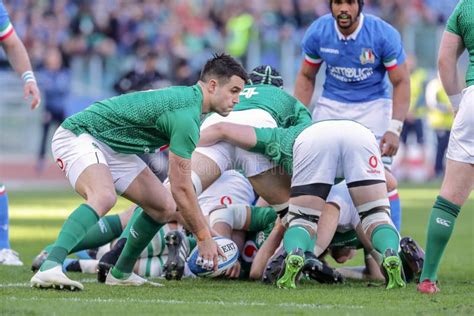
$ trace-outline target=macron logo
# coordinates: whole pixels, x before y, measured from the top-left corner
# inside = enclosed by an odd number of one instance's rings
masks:
[[[320,48],[321,52],[325,53],[334,54],[339,54],[339,50],[337,49],[335,49],[322,47]]]
[[[446,227],[450,227],[450,221],[447,220],[442,218],[437,217],[436,219],[436,223],[442,225]]]

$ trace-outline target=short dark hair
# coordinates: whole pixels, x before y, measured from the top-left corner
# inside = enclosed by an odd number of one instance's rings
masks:
[[[275,86],[281,88],[283,87],[283,79],[279,72],[274,68],[269,65],[262,65],[253,69],[249,76],[249,82],[251,85],[266,84]]]
[[[214,77],[220,81],[225,82],[229,81],[232,76],[237,76],[241,78],[247,83],[248,76],[245,70],[240,63],[228,54],[223,53],[221,54],[214,54],[212,58],[207,61],[202,70],[200,76],[199,80],[206,82],[207,81]]]

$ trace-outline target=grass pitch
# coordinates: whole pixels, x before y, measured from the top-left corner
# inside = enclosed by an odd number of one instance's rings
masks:
[[[29,285],[31,261],[41,248],[55,239],[64,219],[82,201],[73,193],[67,192],[51,193],[9,193],[10,200],[11,234],[12,247],[20,253],[25,266],[17,268],[0,266],[0,315],[84,315],[181,314],[224,314],[228,315],[247,314],[273,315],[278,314],[342,314],[373,315],[378,314],[393,315],[418,314],[422,315],[445,314],[474,314],[474,245],[474,196],[464,206],[456,224],[456,228],[447,250],[439,273],[442,292],[434,296],[421,295],[416,292],[414,284],[409,284],[406,289],[387,291],[379,284],[350,281],[343,285],[334,286],[305,282],[295,290],[283,290],[254,282],[200,279],[177,281],[162,281],[164,288],[112,288],[95,282],[95,275],[69,274],[73,278],[84,282],[85,290],[81,292],[68,292],[31,289]],[[431,207],[438,192],[438,187],[405,187],[399,190],[402,200],[403,212],[402,236],[411,235],[424,247],[427,221]],[[128,202],[121,198],[115,210],[123,210],[128,206]],[[358,265],[363,262],[360,254],[350,265]]]

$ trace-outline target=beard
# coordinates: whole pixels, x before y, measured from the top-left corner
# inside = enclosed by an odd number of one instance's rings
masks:
[[[341,14],[337,16],[336,19],[338,26],[342,29],[347,29],[351,27],[357,21],[357,17],[353,18],[351,15],[345,14]]]

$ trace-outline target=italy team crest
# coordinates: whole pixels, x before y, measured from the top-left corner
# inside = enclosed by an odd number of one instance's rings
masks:
[[[373,53],[372,49],[368,48],[362,48],[362,51],[360,56],[360,60],[363,65],[370,63],[374,64],[375,62],[375,57]]]

